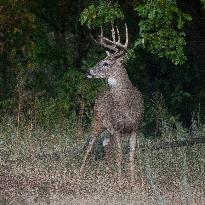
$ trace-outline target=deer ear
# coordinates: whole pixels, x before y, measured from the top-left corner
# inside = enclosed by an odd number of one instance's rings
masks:
[[[110,56],[111,55],[109,51],[106,51],[107,56]]]

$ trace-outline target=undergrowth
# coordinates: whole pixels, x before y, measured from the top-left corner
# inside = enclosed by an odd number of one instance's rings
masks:
[[[204,194],[205,190],[205,153],[204,144],[156,150],[151,150],[152,146],[165,142],[170,142],[205,137],[205,126],[202,122],[192,119],[192,126],[188,129],[183,127],[179,122],[171,123],[167,121],[163,121],[160,128],[160,136],[153,138],[145,138],[142,132],[139,134],[136,155],[136,186],[131,188],[129,183],[128,154],[124,154],[124,159],[125,163],[123,175],[123,184],[120,188],[117,179],[114,156],[110,159],[112,164],[113,170],[107,169],[107,164],[105,159],[96,159],[93,152],[91,159],[87,164],[85,175],[79,175],[79,169],[85,149],[85,142],[89,135],[89,131],[81,129],[76,125],[68,121],[59,125],[55,124],[51,127],[46,127],[22,121],[17,130],[15,118],[10,117],[2,118],[0,129],[0,204],[93,204],[205,204]],[[125,150],[127,141],[125,139],[124,144]]]

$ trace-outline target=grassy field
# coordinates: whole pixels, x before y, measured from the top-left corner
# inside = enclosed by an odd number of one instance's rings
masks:
[[[88,134],[66,123],[60,126],[53,126],[51,129],[23,124],[16,128],[14,119],[10,118],[4,120],[0,126],[0,205],[28,205],[26,204],[39,205],[48,204],[55,205],[100,204],[131,204],[135,205],[168,204],[172,205],[183,204],[189,205],[194,204],[201,205],[205,204],[205,144],[169,149],[163,149],[156,151],[150,151],[149,147],[153,145],[164,141],[183,140],[187,135],[186,131],[180,126],[173,129],[166,125],[162,133],[162,137],[156,140],[145,139],[142,133],[138,138],[138,148],[136,154],[136,183],[134,187],[130,187],[128,172],[128,156],[124,154],[124,161],[125,163],[122,182],[121,186],[119,186],[116,173],[107,169],[105,160],[101,160],[95,161],[93,156],[87,165],[85,175],[79,175],[79,169],[83,154],[82,146],[84,139]],[[196,127],[192,131],[193,137],[204,136],[205,131],[204,126]],[[116,170],[114,158],[112,158],[113,170]],[[141,149],[141,147],[147,147],[147,149]]]

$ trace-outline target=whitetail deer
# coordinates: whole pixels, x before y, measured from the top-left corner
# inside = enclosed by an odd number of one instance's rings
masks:
[[[134,182],[134,161],[136,142],[136,137],[138,128],[143,116],[144,110],[144,103],[143,98],[141,93],[138,89],[134,87],[129,79],[126,71],[123,64],[124,59],[124,55],[127,50],[128,46],[128,31],[127,26],[125,23],[126,35],[126,41],[124,45],[120,41],[120,35],[118,27],[114,27],[113,24],[111,29],[112,35],[112,40],[109,39],[103,36],[103,30],[101,27],[101,34],[98,41],[94,40],[102,46],[114,52],[112,54],[106,51],[107,57],[103,60],[98,63],[95,67],[89,70],[88,78],[104,78],[108,81],[109,89],[102,94],[98,96],[95,102],[94,111],[94,120],[92,126],[92,140],[89,145],[81,167],[81,173],[85,166],[85,164],[90,153],[95,143],[97,138],[103,130],[107,129],[111,134],[115,143],[116,149],[116,160],[118,168],[118,175],[120,179],[121,177],[122,151],[121,144],[121,136],[129,134],[130,136],[130,167],[131,181]]]

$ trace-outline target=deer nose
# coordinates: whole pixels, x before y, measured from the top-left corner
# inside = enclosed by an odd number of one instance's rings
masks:
[[[87,74],[87,78],[92,78],[94,74],[92,70],[89,70]]]

